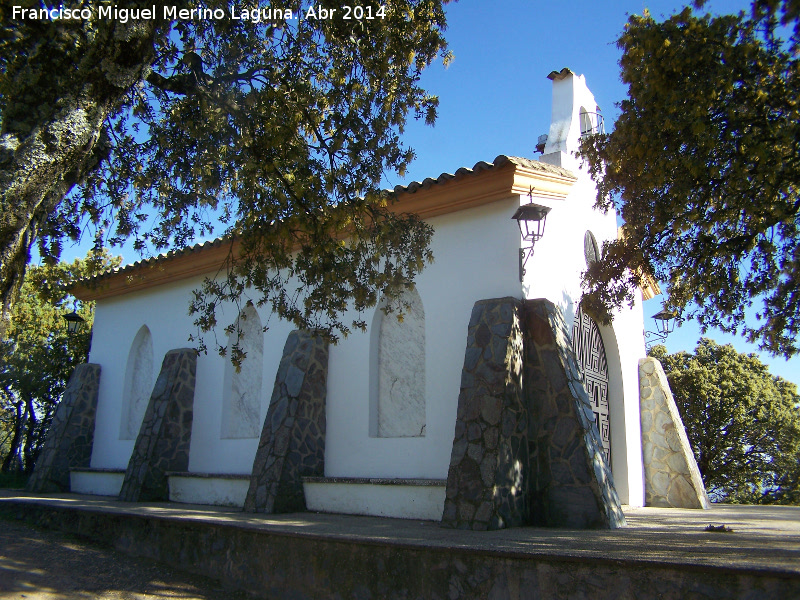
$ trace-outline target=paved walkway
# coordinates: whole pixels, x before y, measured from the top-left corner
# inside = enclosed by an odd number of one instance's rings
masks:
[[[123,503],[107,497],[72,495],[34,495],[0,489],[0,513],[4,505],[21,501],[112,514],[132,514],[163,519],[225,525],[293,536],[432,548],[454,548],[519,556],[542,555],[575,559],[598,558],[651,564],[709,566],[752,571],[777,572],[800,578],[800,507],[766,506],[714,505],[708,510],[645,508],[625,509],[628,527],[616,530],[575,530],[526,527],[489,532],[460,531],[441,528],[437,523],[408,520],[309,513],[282,515],[251,514],[225,508],[171,503]],[[726,528],[733,531],[705,531],[709,525]]]

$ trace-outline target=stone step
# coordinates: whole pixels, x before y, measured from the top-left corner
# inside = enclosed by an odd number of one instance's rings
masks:
[[[70,489],[72,493],[106,496],[118,496],[122,486],[126,473],[126,469],[106,468],[79,468],[81,469],[70,469]]]
[[[446,479],[331,477],[303,477],[304,493],[307,507],[310,511],[345,514],[395,517],[400,518],[437,521],[441,520],[445,497]]]
[[[242,508],[250,483],[250,474],[212,473],[179,471],[181,472],[167,472],[170,502],[235,507]]]

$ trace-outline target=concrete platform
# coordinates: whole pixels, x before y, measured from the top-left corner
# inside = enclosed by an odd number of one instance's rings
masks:
[[[273,516],[248,514],[217,507],[168,504],[129,504],[95,496],[63,495],[32,495],[8,490],[0,492],[0,515],[89,537],[134,555],[157,559],[180,569],[217,578],[232,588],[246,590],[262,598],[313,599],[341,598],[370,599],[552,599],[595,598],[676,599],[695,598],[800,599],[800,507],[764,507],[716,505],[708,511],[651,508],[626,510],[628,528],[606,531],[524,528],[487,532],[445,530],[435,522],[306,513]],[[731,532],[705,532],[707,525],[725,525]]]

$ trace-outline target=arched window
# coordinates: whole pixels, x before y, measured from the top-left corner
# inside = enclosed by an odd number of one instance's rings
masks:
[[[592,121],[591,116],[584,107],[581,106],[579,115],[580,117],[580,123],[581,137],[594,133],[594,125]]]
[[[376,313],[377,341],[373,336],[373,377],[377,382],[372,387],[372,408],[375,426],[374,432],[377,437],[421,437],[425,435],[426,417],[425,384],[425,316],[422,301],[416,288],[412,286],[402,293],[401,301],[407,306],[400,321],[396,313],[384,314],[380,307]]]
[[[585,107],[581,106],[579,114],[581,138],[586,136],[604,133],[604,119],[599,106],[594,106],[594,112],[587,111]]]
[[[147,326],[143,325],[137,333],[132,343],[128,356],[125,375],[121,416],[120,439],[136,439],[142,421],[147,408],[154,383],[153,347],[151,333]]]
[[[601,254],[595,237],[591,231],[587,230],[584,236],[584,256],[587,267],[589,267],[600,259]]]
[[[260,419],[264,337],[262,322],[251,303],[241,311],[237,322],[237,326],[229,336],[228,345],[229,350],[237,341],[245,356],[238,371],[227,357],[222,408],[221,438],[251,438],[260,436],[261,420]]]

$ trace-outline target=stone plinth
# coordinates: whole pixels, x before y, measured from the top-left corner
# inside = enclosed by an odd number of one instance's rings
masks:
[[[70,490],[70,468],[84,468],[90,465],[93,442],[99,382],[101,367],[95,364],[81,364],[76,367],[54,414],[46,440],[26,487],[28,492],[61,492]]]
[[[244,508],[248,512],[280,513],[306,510],[302,476],[324,476],[324,457],[326,424],[325,405],[327,386],[328,344],[322,338],[313,336],[310,332],[294,330],[288,336],[276,377],[271,399],[254,462]]]
[[[521,329],[521,303],[513,298],[478,301],[474,306],[469,324],[452,453],[448,474],[442,524],[446,527],[480,530],[519,526],[528,521],[528,415],[522,389],[523,336]]]
[[[168,500],[168,487],[167,472],[188,470],[192,423],[197,354],[193,348],[171,350],[166,354],[152,393],[127,469],[119,499],[123,501],[145,501]]]
[[[579,528],[615,528],[624,526],[625,522],[609,466],[606,462],[601,438],[596,426],[590,400],[585,390],[570,341],[570,335],[560,310],[551,301],[539,299],[525,302],[525,393],[531,412],[530,444],[532,479],[532,499],[531,522],[537,525]]]
[[[708,509],[709,500],[687,436],[665,374],[659,360],[649,357],[639,361],[640,401],[640,413],[645,474],[645,501],[647,506],[674,508],[689,508]]]
[[[335,477],[303,477],[305,499],[308,510],[342,514],[365,515],[409,519],[437,521],[441,519],[447,481],[436,479],[371,478]]]
[[[170,502],[234,507],[239,508],[243,506],[249,485],[250,476],[246,474],[227,474],[194,472],[169,472],[168,477]]]
[[[70,492],[77,494],[95,495],[117,497],[122,487],[124,481],[125,473],[125,469],[97,468],[74,468],[70,470]]]

